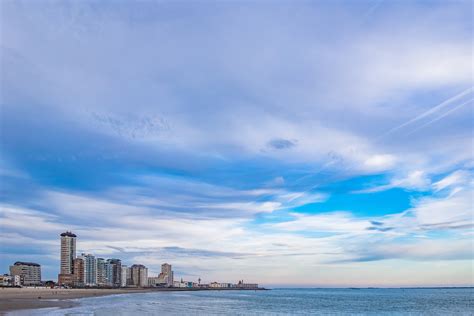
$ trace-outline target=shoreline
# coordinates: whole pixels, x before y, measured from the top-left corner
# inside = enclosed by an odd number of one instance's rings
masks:
[[[61,289],[39,288],[0,288],[0,315],[15,311],[36,309],[49,308],[69,308],[78,305],[79,303],[71,300],[83,298],[136,293],[162,292],[181,291],[236,291],[240,290],[247,291],[253,291],[266,290],[263,288],[254,289],[234,288],[128,288],[106,289],[90,288],[92,289]]]

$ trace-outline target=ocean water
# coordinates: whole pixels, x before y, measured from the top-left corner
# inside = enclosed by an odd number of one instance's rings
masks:
[[[437,289],[275,289],[267,291],[210,291],[188,292],[157,292],[129,294],[79,299],[80,305],[72,308],[64,309],[45,309],[27,313],[27,315],[186,315],[474,315],[474,289],[470,288],[446,289]]]

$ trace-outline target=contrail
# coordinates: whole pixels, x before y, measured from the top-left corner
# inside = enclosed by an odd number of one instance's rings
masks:
[[[397,130],[422,119],[440,110],[449,105],[455,101],[467,95],[473,91],[473,86],[464,91],[448,99],[427,111],[404,123],[388,131],[374,140],[376,142]],[[447,111],[441,115],[422,125],[417,128],[409,133],[408,135],[412,134],[418,130],[427,126],[443,118],[448,115],[452,112],[473,101],[474,99],[470,99],[469,101],[462,103]],[[327,168],[332,162],[332,160],[323,166],[317,173],[318,173]],[[318,184],[312,186],[308,189],[303,191],[305,193],[309,192],[318,186]],[[344,169],[345,172],[352,170],[356,166],[349,166]],[[309,176],[313,176],[314,174],[310,175],[304,176],[302,178],[305,178]],[[301,178],[300,179],[295,180],[299,182]]]
[[[367,10],[363,17],[363,20],[367,19],[381,4],[383,1],[384,0],[380,0],[378,1]]]
[[[471,99],[466,102],[460,104],[454,107],[448,111],[426,123],[420,126],[407,134],[406,134],[407,136],[412,134],[421,129],[443,118],[451,113],[467,104],[471,103],[474,99],[474,98],[472,99]]]
[[[465,96],[473,91],[473,87],[471,87],[457,95],[448,99],[434,107],[423,113],[404,123],[400,125],[395,127],[378,137],[377,140],[378,140],[385,137],[390,134],[406,126],[422,119],[436,112],[449,105],[455,101]]]

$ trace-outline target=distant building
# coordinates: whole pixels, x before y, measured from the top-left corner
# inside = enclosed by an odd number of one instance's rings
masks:
[[[173,286],[173,287],[182,288],[197,288],[201,287],[199,283],[190,281],[183,281],[181,278],[181,281],[174,281]]]
[[[74,271],[73,261],[76,257],[76,235],[71,232],[67,231],[60,235],[60,273],[58,276],[58,281],[59,285],[68,286],[72,286],[74,282]]]
[[[126,272],[126,285],[129,286],[133,286],[132,273],[132,269],[131,267],[127,267]]]
[[[8,287],[13,286],[21,286],[21,279],[19,275],[13,275],[3,274],[5,275],[0,275],[0,286]]]
[[[73,267],[74,274],[73,272],[74,278],[74,286],[77,287],[83,287],[85,284],[85,273],[84,260],[81,258],[75,258],[73,261]]]
[[[207,286],[210,288],[235,288],[236,286],[235,284],[229,283],[224,283],[212,282]]]
[[[97,284],[97,265],[96,260],[94,255],[90,254],[83,254],[82,253],[81,258],[84,262],[84,282],[85,286],[96,286]]]
[[[131,266],[131,277],[133,286],[140,287],[147,287],[148,285],[148,269],[143,265],[137,264],[135,264]]]
[[[21,285],[27,285],[25,286],[36,285],[41,285],[41,267],[38,263],[24,262],[15,262],[14,265],[10,266],[10,275],[15,276],[19,276]]]
[[[244,283],[243,279],[242,281],[241,279],[236,286],[237,288],[252,289],[256,289],[258,288],[258,284],[248,283]]]
[[[173,270],[172,272],[172,267],[170,264],[164,263],[161,267],[161,273],[164,280],[167,286],[173,286],[174,281]]]
[[[76,257],[76,235],[71,232],[67,231],[60,235],[61,237],[61,253],[60,274],[73,274],[73,261]]]
[[[59,274],[58,277],[58,282],[59,286],[64,286],[69,287],[74,285],[75,278],[74,274]]]
[[[148,286],[151,287],[163,287],[167,286],[165,281],[161,276],[158,276],[154,277],[148,277]]]
[[[121,277],[122,273],[121,264],[121,260],[119,259],[108,259],[107,262],[107,275],[108,285],[115,287],[120,287],[121,285]]]
[[[129,270],[127,266],[126,265],[122,265],[121,268],[121,287],[126,287],[127,285],[127,279],[128,279],[127,275]]]
[[[106,286],[107,284],[107,274],[106,261],[102,258],[98,258],[96,259],[97,271],[97,285],[100,286]]]

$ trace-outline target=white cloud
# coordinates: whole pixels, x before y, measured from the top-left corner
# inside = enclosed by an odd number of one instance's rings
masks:
[[[466,228],[474,226],[474,216],[473,201],[474,191],[470,188],[466,188],[455,193],[445,198],[436,198],[430,197],[424,198],[417,202],[413,211],[419,224],[426,229]]]
[[[375,155],[368,158],[364,163],[367,167],[372,169],[379,170],[386,170],[394,166],[394,165],[396,161],[395,157],[392,155],[383,154],[385,155]]]
[[[464,185],[469,182],[470,178],[470,173],[464,170],[457,170],[440,180],[432,184],[435,191],[439,191],[450,187],[460,185]]]
[[[353,193],[367,193],[378,192],[387,190],[395,188],[402,188],[410,190],[414,190],[423,191],[429,189],[431,182],[430,178],[426,174],[426,173],[420,170],[416,170],[409,173],[402,178],[395,178],[391,180],[389,184],[383,185],[361,190],[354,191]]]

